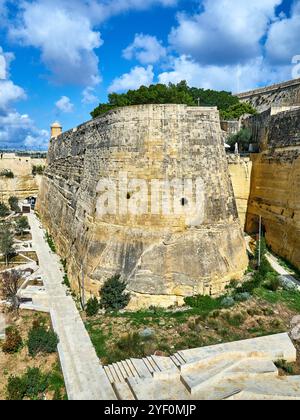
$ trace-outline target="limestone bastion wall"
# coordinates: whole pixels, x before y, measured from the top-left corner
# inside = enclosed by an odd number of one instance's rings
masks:
[[[295,79],[283,83],[277,84],[270,86],[243,93],[237,95],[242,102],[247,102],[251,104],[260,112],[264,112],[272,106],[284,107],[295,106],[300,106],[300,79]]]
[[[262,153],[252,156],[253,165],[250,196],[246,226],[246,230],[250,233],[258,231],[258,216],[261,215],[263,219],[263,225],[268,243],[274,251],[300,269],[300,109],[289,112],[285,112],[272,116],[267,112],[252,118],[248,122],[256,138],[260,142]]]
[[[51,140],[46,171],[41,186],[38,210],[43,221],[55,239],[59,254],[68,261],[68,272],[73,288],[78,292],[83,284],[88,294],[97,295],[104,280],[119,272],[126,282],[132,297],[129,307],[133,309],[152,305],[169,306],[173,304],[182,304],[185,296],[196,294],[220,294],[231,279],[241,277],[248,264],[245,245],[229,175],[218,111],[214,108],[189,107],[182,105],[146,105],[117,109]],[[153,211],[159,201],[165,204],[165,195],[154,196],[152,190],[133,189],[131,180],[141,180],[149,186],[153,180],[171,180],[176,179],[192,179],[193,192],[180,198],[173,192],[171,199],[185,208],[182,214]],[[105,192],[101,188],[101,182],[107,178],[115,187],[117,210],[116,214],[104,214],[98,211]],[[131,210],[132,203],[138,196],[147,201],[147,211],[134,215]],[[193,208],[191,204],[196,200],[196,179],[202,180],[203,192],[201,206]]]
[[[16,196],[21,199],[38,194],[41,178],[39,175],[33,176],[32,171],[33,166],[45,166],[46,160],[42,159],[28,157],[18,156],[13,153],[3,153],[0,159],[0,173],[5,170],[10,170],[14,173],[14,178],[7,178],[3,176],[0,176],[0,200],[7,202],[11,196]]]

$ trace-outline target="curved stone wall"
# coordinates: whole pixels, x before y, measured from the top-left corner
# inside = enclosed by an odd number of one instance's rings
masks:
[[[218,112],[216,108],[190,108],[183,105],[147,105],[117,109],[51,140],[47,168],[40,191],[39,210],[41,217],[54,238],[60,255],[68,260],[68,269],[73,288],[78,290],[83,286],[90,294],[97,294],[104,280],[119,272],[125,280],[132,295],[131,308],[153,305],[167,306],[182,303],[185,296],[201,293],[206,294],[219,294],[232,278],[240,278],[247,266],[247,259],[243,235],[239,221],[223,143]],[[155,195],[151,187],[155,182],[176,179],[188,180],[194,185],[177,196],[174,189],[170,190],[171,213],[161,211],[167,200],[165,195]],[[117,197],[112,214],[106,214],[98,210],[107,191],[113,190]],[[131,211],[132,205],[140,200],[148,204],[138,215]],[[201,205],[195,207],[191,205],[196,199],[198,180],[202,188]],[[182,213],[174,211],[175,206],[183,206]],[[109,187],[103,189],[103,183],[107,182]]]

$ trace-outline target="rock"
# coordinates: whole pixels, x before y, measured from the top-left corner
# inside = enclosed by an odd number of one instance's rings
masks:
[[[0,314],[0,339],[4,339],[5,337],[6,322],[5,315],[1,313]]]
[[[151,337],[155,335],[155,331],[149,328],[146,328],[146,329],[140,332],[139,333],[140,337],[144,338],[148,338]]]
[[[297,290],[297,285],[291,280],[288,277],[284,276],[279,276],[279,280],[281,287],[283,287],[284,290],[289,291]]]
[[[297,327],[295,326],[300,326],[300,315],[296,315],[298,316],[294,316],[291,321],[290,324],[292,328]]]
[[[234,296],[235,301],[240,302],[244,302],[248,300],[252,297],[250,293],[246,292],[242,293],[239,293]]]
[[[297,341],[295,342],[300,342],[300,325],[299,325],[295,327],[294,327],[291,332],[291,336],[292,340]]]
[[[229,297],[225,297],[221,302],[221,305],[226,308],[227,308],[231,307],[235,305],[235,301],[232,297],[228,296]]]

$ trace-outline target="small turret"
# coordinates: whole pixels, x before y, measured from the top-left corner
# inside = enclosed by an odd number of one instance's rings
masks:
[[[60,123],[58,122],[54,122],[51,126],[51,138],[57,138],[61,133],[62,135],[62,127]]]

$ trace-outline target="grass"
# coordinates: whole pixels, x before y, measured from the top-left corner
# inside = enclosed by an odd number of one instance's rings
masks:
[[[45,237],[48,244],[50,248],[53,253],[56,253],[56,247],[53,239],[51,235],[47,232],[46,233]]]

